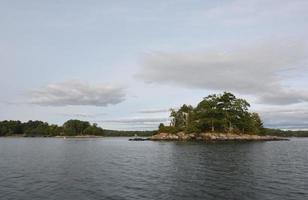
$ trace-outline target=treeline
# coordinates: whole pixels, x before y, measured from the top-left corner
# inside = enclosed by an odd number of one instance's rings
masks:
[[[62,126],[55,125],[51,125],[45,122],[41,121],[33,121],[31,120],[27,122],[16,121],[10,120],[6,120],[4,121],[0,121],[0,136],[15,136],[34,137],[38,137],[38,136],[42,137],[65,136],[79,136],[83,135],[100,136],[132,136],[136,135],[141,136],[150,136],[155,133],[152,131],[121,131],[105,130],[98,126],[94,123],[92,124],[86,121],[76,120],[69,120],[65,122]]]
[[[131,131],[115,130],[106,130],[105,128],[104,132],[104,136],[108,137],[109,136],[118,136],[127,137],[136,136],[149,137],[157,133],[157,131]]]
[[[9,121],[5,120],[0,122],[0,136],[29,136],[27,137],[36,136],[64,136],[87,135],[92,135],[103,136],[104,132],[102,128],[98,127],[97,124],[91,124],[87,121],[73,120],[69,120],[65,122],[62,126],[54,125],[50,125],[46,122],[36,120],[35,122],[31,120],[27,122],[15,121],[11,120]]]
[[[264,131],[263,125],[261,120],[258,114],[249,112],[248,109],[250,105],[247,101],[243,99],[237,98],[233,94],[228,92],[223,92],[225,93],[216,95],[217,94],[210,95],[206,97],[195,107],[188,105],[183,105],[180,109],[176,110],[171,110],[171,114],[170,116],[172,119],[170,126],[165,126],[164,124],[160,124],[159,128],[159,132],[168,132],[175,133],[181,131],[188,133],[213,132],[239,133],[260,134]]]
[[[287,130],[273,129],[265,128],[263,132],[264,135],[280,136],[283,137],[308,137],[308,131],[306,130]]]

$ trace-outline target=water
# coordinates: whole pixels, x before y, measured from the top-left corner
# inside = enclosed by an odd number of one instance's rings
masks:
[[[126,199],[136,200],[141,199],[172,199],[176,200],[209,199],[250,199],[255,200],[308,199],[308,139],[293,139],[289,141],[237,143],[222,143],[210,144],[187,142],[154,142],[150,141],[138,142],[129,141],[125,138],[81,139],[39,138],[0,138],[0,200],[12,199],[31,200],[39,199],[50,200],[80,200],[113,199],[117,200]]]

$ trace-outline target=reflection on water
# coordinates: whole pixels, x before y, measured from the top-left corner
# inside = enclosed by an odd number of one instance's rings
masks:
[[[0,199],[21,199],[25,200],[42,199],[72,199],[76,200],[93,199],[183,199],[273,199],[308,199],[308,139],[294,139],[290,141],[231,143],[220,143],[210,144],[187,142],[154,142],[150,141],[138,142],[129,141],[125,138],[72,139],[50,138],[0,138]]]

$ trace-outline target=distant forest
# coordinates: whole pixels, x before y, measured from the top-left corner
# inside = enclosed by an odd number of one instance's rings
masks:
[[[157,132],[153,131],[123,131],[107,130],[97,126],[97,124],[92,124],[86,121],[76,120],[69,120],[65,122],[62,126],[55,125],[51,125],[46,122],[38,121],[33,121],[31,120],[27,122],[16,121],[10,120],[6,120],[4,121],[0,121],[0,136],[13,136],[36,137],[42,137],[65,136],[80,136],[84,135],[99,136],[136,136],[134,135],[143,136],[150,136]]]
[[[284,137],[308,137],[308,130],[287,130],[273,129],[265,128],[263,132],[264,135],[266,135],[279,136]]]

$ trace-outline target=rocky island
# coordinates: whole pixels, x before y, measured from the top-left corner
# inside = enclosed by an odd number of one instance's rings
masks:
[[[177,140],[186,141],[190,140],[207,141],[262,141],[289,140],[287,138],[266,135],[261,119],[257,113],[252,113],[247,110],[251,106],[246,100],[237,98],[231,93],[225,92],[222,94],[214,94],[206,97],[194,108],[193,106],[184,104],[181,108],[177,110],[171,109],[170,117],[172,118],[170,125],[166,126],[160,123],[158,133],[152,136],[149,140]]]

